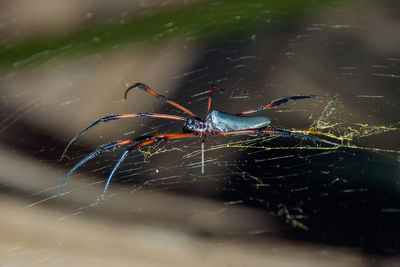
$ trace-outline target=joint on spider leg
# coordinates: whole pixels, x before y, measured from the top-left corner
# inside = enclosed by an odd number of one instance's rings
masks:
[[[121,145],[130,143],[131,140],[127,140],[123,141],[121,140],[117,140],[119,141],[114,141],[102,146],[100,149],[102,150],[100,151],[106,152],[113,151],[121,147]]]
[[[147,90],[145,89],[150,87],[140,82],[137,83],[136,83],[130,87],[128,88],[133,88],[137,87],[143,90]]]
[[[138,112],[138,117],[149,116],[150,114],[146,112],[140,112],[139,114]]]
[[[226,90],[214,84],[210,87],[213,89],[217,89],[223,92]]]
[[[164,141],[168,139],[165,137],[151,137],[150,139],[154,141],[154,143],[157,142]]]
[[[109,115],[100,119],[100,121],[105,122],[114,120],[118,120],[119,119],[119,115],[117,114],[112,114],[114,115]]]
[[[255,109],[256,111],[256,112],[260,111],[264,109],[264,106],[260,106]]]
[[[142,89],[147,86],[143,84],[144,83],[138,82],[136,83],[132,86],[130,87],[137,87],[141,89]]]
[[[159,99],[167,103],[168,103],[169,99],[163,95],[159,95]]]

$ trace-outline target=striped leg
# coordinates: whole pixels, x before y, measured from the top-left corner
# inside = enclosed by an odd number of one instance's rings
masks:
[[[112,178],[114,174],[120,165],[125,159],[129,152],[135,151],[141,147],[147,146],[153,144],[157,142],[171,140],[175,139],[191,137],[197,136],[200,134],[195,132],[194,132],[192,133],[185,133],[169,134],[165,134],[155,135],[151,137],[149,137],[149,140],[144,141],[130,147],[125,150],[118,161],[115,165],[108,177],[101,199],[104,200],[107,189]]]
[[[213,131],[211,134],[220,135],[236,135],[257,134],[266,134],[279,136],[284,137],[292,137],[300,139],[310,140],[322,143],[326,143],[335,146],[341,146],[340,144],[323,139],[313,135],[297,133],[284,129],[250,129],[248,130],[243,130],[224,132]]]
[[[165,114],[151,113],[133,113],[131,114],[124,114],[118,115],[118,114],[106,116],[99,119],[94,122],[77,134],[73,137],[67,145],[62,154],[59,160],[62,160],[64,156],[68,149],[75,140],[86,132],[100,123],[103,122],[113,121],[124,118],[135,118],[144,117],[159,118],[177,120],[184,121],[188,120],[184,117],[178,116]]]
[[[191,137],[199,135],[198,133],[174,133],[172,134],[161,134],[150,136],[145,136],[134,139],[130,139],[119,141],[112,142],[101,147],[97,149],[84,158],[78,163],[68,172],[63,181],[60,185],[57,194],[60,195],[63,187],[66,183],[73,172],[88,161],[94,158],[103,152],[107,152],[112,151],[124,145],[135,143],[138,144],[133,145],[125,150],[115,166],[109,175],[102,195],[102,200],[104,200],[105,194],[111,180],[115,172],[120,165],[126,157],[128,153],[136,150],[141,147],[147,146],[156,142],[181,138]]]
[[[157,98],[179,109],[185,113],[191,116],[191,117],[198,118],[195,114],[186,108],[177,103],[176,102],[169,99],[162,95],[160,95],[148,86],[142,83],[136,83],[128,88],[125,92],[125,100],[127,97],[127,95],[130,90],[135,88],[137,87],[151,94]]]
[[[238,113],[236,115],[240,116],[254,113],[258,112],[262,110],[273,108],[284,104],[288,102],[289,101],[293,101],[307,99],[321,99],[332,98],[328,96],[310,95],[292,95],[294,96],[285,97],[274,100],[271,103],[264,106],[260,106],[254,109],[249,110]]]

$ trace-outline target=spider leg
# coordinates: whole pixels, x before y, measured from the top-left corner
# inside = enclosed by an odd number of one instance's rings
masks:
[[[179,116],[165,114],[151,113],[133,113],[131,114],[122,114],[118,115],[118,114],[106,116],[99,119],[94,122],[74,136],[67,145],[64,150],[59,160],[62,160],[64,156],[68,149],[75,140],[89,130],[97,125],[102,122],[105,122],[117,120],[123,118],[133,118],[146,117],[159,118],[177,120],[186,121],[187,119],[183,117]]]
[[[125,150],[118,162],[114,167],[108,178],[102,198],[103,200],[107,189],[111,179],[114,174],[116,170],[125,158],[129,152],[140,147],[151,144],[158,141],[169,140],[180,138],[189,137],[199,135],[196,133],[183,133],[181,134],[160,134],[152,136],[144,136],[134,139],[130,139],[119,141],[115,141],[107,144],[97,149],[84,158],[78,163],[68,172],[63,181],[60,185],[58,190],[57,195],[60,195],[63,187],[65,185],[69,178],[76,169],[83,165],[88,161],[94,158],[103,152],[107,152],[112,151],[124,145],[140,142],[140,143]]]
[[[69,178],[75,170],[84,164],[88,161],[94,158],[100,154],[102,152],[106,152],[114,150],[118,148],[122,145],[128,144],[131,143],[139,141],[136,139],[130,139],[128,140],[111,142],[97,149],[84,158],[78,163],[68,172],[63,181],[60,185],[58,191],[57,195],[60,195],[63,187],[66,183]]]
[[[142,147],[147,146],[153,144],[157,142],[170,140],[189,137],[192,137],[200,135],[200,134],[196,132],[191,132],[193,133],[186,133],[166,134],[162,134],[156,135],[149,137],[149,140],[144,141],[130,147],[125,150],[118,161],[115,165],[108,177],[101,197],[102,201],[103,201],[110,182],[113,176],[120,165],[125,159],[129,152],[135,151],[136,150]]]
[[[162,95],[160,95],[148,86],[142,83],[137,83],[131,86],[127,89],[126,90],[124,96],[126,100],[127,96],[127,95],[130,90],[136,87],[137,87],[151,94],[157,98],[179,109],[185,113],[191,116],[191,117],[198,118],[195,114],[186,108],[177,103],[176,102],[169,99]]]
[[[292,96],[280,98],[272,101],[272,102],[264,106],[260,106],[254,109],[249,110],[241,112],[236,114],[238,116],[255,113],[260,111],[263,110],[273,108],[284,104],[288,102],[289,101],[293,101],[307,99],[319,99],[332,98],[328,96],[312,95],[292,95]]]
[[[210,112],[212,99],[213,90],[216,89],[223,91],[225,90],[215,85],[211,85],[213,86],[211,87],[208,99],[208,103],[207,114]]]
[[[204,155],[205,145],[205,141],[207,136],[205,133],[202,138],[201,147],[201,173],[204,174]]]
[[[281,129],[250,129],[248,130],[241,130],[225,132],[212,131],[211,134],[220,135],[233,135],[260,134],[264,134],[275,135],[283,137],[292,137],[300,139],[304,139],[318,142],[322,143],[326,143],[335,146],[341,146],[341,144],[340,144],[320,138],[314,135],[298,133],[290,131],[291,130]]]

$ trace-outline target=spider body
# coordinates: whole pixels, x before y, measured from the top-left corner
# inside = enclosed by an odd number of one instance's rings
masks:
[[[260,116],[244,117],[231,114],[215,110],[211,110],[208,114],[205,121],[197,118],[188,118],[183,127],[184,132],[187,133],[193,132],[214,134],[212,132],[227,132],[240,130],[253,129],[263,128],[270,124],[271,122],[269,118],[265,116]]]
[[[102,196],[103,201],[111,179],[120,165],[125,159],[129,153],[137,150],[141,148],[158,142],[191,137],[201,137],[201,172],[204,173],[204,146],[207,135],[258,135],[263,134],[284,137],[291,137],[325,143],[334,146],[340,146],[340,144],[323,139],[313,135],[297,133],[286,129],[270,128],[271,120],[265,116],[243,116],[282,105],[289,101],[295,100],[312,99],[325,99],[330,97],[314,95],[295,95],[274,100],[267,105],[235,114],[231,114],[215,110],[210,111],[213,91],[215,89],[223,90],[213,84],[209,94],[206,120],[203,121],[191,111],[177,103],[159,94],[143,83],[136,83],[127,89],[125,93],[125,99],[129,90],[137,87],[151,94],[160,100],[174,106],[191,117],[185,117],[167,114],[152,113],[142,112],[138,113],[109,115],[98,119],[73,137],[64,150],[61,156],[60,161],[62,159],[71,144],[80,136],[103,121],[104,122],[113,121],[124,118],[134,118],[145,117],[176,120],[183,121],[183,133],[174,133],[158,134],[151,136],[141,136],[137,138],[111,142],[98,148],[75,165],[68,173],[61,184],[58,191],[59,196],[63,187],[72,173],[78,168],[101,153],[112,151],[126,145],[130,145],[122,154],[110,173],[106,182]]]
[[[215,110],[211,110],[213,111],[209,112],[206,118],[206,126],[213,131],[217,131],[226,132],[242,130],[263,128],[270,124],[271,120],[265,116],[255,116],[247,117],[239,116],[219,111]]]

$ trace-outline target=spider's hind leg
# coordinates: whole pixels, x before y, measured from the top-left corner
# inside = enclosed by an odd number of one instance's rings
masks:
[[[308,140],[317,142],[321,143],[325,143],[334,146],[338,147],[342,146],[341,144],[331,141],[321,138],[315,135],[310,134],[306,134],[295,132],[285,129],[274,129],[273,128],[266,130],[264,128],[263,132],[271,135],[275,135],[285,137],[293,137],[299,139]]]
[[[210,134],[221,135],[254,135],[267,134],[276,136],[287,137],[292,137],[300,139],[309,140],[328,144],[339,147],[341,144],[317,137],[317,136],[309,134],[305,134],[289,131],[291,130],[281,129],[250,129],[246,130],[239,130],[235,131],[223,132],[214,131]]]
[[[289,101],[294,101],[308,99],[321,99],[332,98],[328,96],[312,95],[294,95],[286,97],[285,97],[274,100],[270,103],[264,106],[257,107],[257,108],[241,112],[235,115],[240,116],[255,113],[260,111],[263,110],[277,107],[286,103]]]

